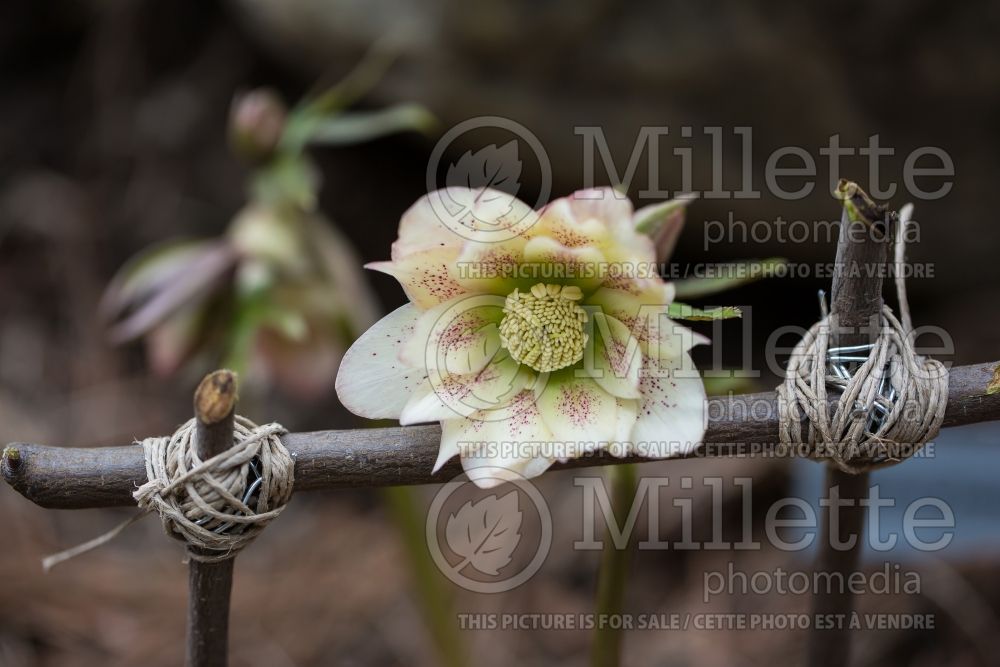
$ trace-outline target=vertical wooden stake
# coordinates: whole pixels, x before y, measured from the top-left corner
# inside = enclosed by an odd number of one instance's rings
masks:
[[[845,198],[832,289],[831,318],[831,346],[863,344],[875,341],[880,327],[882,304],[882,270],[887,261],[891,234],[886,208],[875,205],[862,190],[854,184],[842,180],[838,189]],[[845,582],[857,568],[863,545],[866,508],[859,503],[868,494],[869,473],[852,475],[830,465],[827,469],[825,498],[832,498],[831,492],[839,497],[842,504],[828,508],[824,515],[816,571],[841,573]],[[853,597],[849,591],[823,591],[818,588],[813,594],[813,619],[829,615],[843,621],[844,625],[826,630],[811,630],[808,664],[812,667],[843,667],[849,663],[851,632],[846,625],[853,610]],[[830,534],[830,512],[837,512],[838,524],[835,536]]]
[[[189,601],[186,662],[189,667],[222,667],[227,664],[228,624],[234,558],[218,562],[208,563],[191,560],[189,574]],[[224,451],[233,444],[235,406],[237,399],[237,380],[234,372],[226,370],[220,370],[207,375],[198,386],[194,398],[194,409],[196,420],[196,443],[199,457],[204,460]]]

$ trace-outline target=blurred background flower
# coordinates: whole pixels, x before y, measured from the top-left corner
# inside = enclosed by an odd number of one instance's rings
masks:
[[[377,300],[360,272],[361,260],[333,224],[317,208],[321,176],[304,149],[319,144],[349,145],[398,131],[427,131],[434,126],[433,116],[417,105],[405,105],[372,112],[349,113],[342,109],[375,83],[391,57],[377,49],[343,82],[308,99],[289,112],[276,92],[260,88],[237,96],[231,107],[228,135],[233,153],[249,165],[248,202],[234,217],[222,238],[166,241],[144,250],[124,266],[106,290],[100,310],[110,324],[110,339],[119,344],[143,338],[152,370],[163,377],[175,374],[184,364],[195,363],[201,369],[224,366],[244,373],[255,391],[275,384],[301,398],[318,398],[331,388],[341,356],[350,342],[378,318]]]

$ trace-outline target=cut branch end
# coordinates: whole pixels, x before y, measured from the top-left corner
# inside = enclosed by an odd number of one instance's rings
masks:
[[[204,424],[208,425],[222,422],[234,410],[237,400],[237,374],[229,370],[217,370],[206,376],[199,385],[194,395],[194,409],[197,419]]]
[[[20,468],[23,462],[20,452],[15,446],[11,445],[4,449],[2,455],[2,467],[5,478],[9,476],[9,474],[16,473]]]
[[[842,201],[850,222],[860,222],[870,228],[876,240],[884,239],[891,230],[898,215],[885,204],[877,204],[857,183],[842,178],[838,184],[835,194]]]

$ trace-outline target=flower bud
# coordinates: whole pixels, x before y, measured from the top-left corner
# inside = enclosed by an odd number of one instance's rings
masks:
[[[252,164],[258,164],[267,160],[272,156],[280,141],[286,124],[287,110],[283,101],[272,89],[259,88],[236,96],[231,107],[229,123],[229,135],[231,147],[235,154]]]

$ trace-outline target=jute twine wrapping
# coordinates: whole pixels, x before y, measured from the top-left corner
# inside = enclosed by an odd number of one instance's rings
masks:
[[[43,567],[47,570],[57,564],[105,544],[127,527],[150,512],[159,514],[166,534],[186,542],[189,559],[205,562],[215,562],[231,558],[260,534],[264,527],[282,512],[292,493],[294,478],[294,461],[279,436],[287,431],[281,425],[274,423],[258,426],[246,418],[236,415],[234,429],[234,446],[204,461],[199,458],[195,441],[196,423],[193,419],[184,424],[172,436],[148,438],[142,441],[148,481],[133,493],[141,511],[110,531],[88,542],[43,559]],[[257,466],[261,479],[252,508],[243,502],[251,476],[251,461]]]
[[[779,435],[782,446],[800,451],[805,448],[812,457],[826,460],[845,472],[857,474],[871,469],[893,465],[916,452],[939,432],[947,406],[948,376],[946,367],[939,362],[916,354],[912,342],[912,327],[903,275],[905,227],[913,207],[906,206],[901,213],[895,252],[897,293],[902,322],[888,306],[882,308],[880,332],[867,359],[847,380],[829,372],[827,358],[833,315],[826,317],[812,327],[793,350],[783,384],[778,387]],[[869,416],[877,402],[890,411],[873,433],[868,431]],[[878,390],[891,386],[897,393],[892,402]],[[835,402],[827,390],[832,387],[840,394]]]
[[[206,562],[225,560],[256,538],[266,525],[281,513],[292,494],[294,462],[278,436],[287,431],[275,422],[259,427],[245,418],[236,416],[234,432],[234,446],[204,462],[199,459],[195,442],[195,419],[190,420],[169,437],[149,438],[143,441],[148,481],[133,493],[140,509],[158,512],[166,534],[188,543],[190,559]],[[262,480],[254,508],[248,507],[243,501],[249,478],[250,464],[256,457]]]

